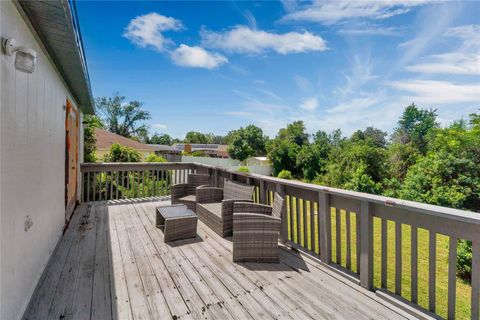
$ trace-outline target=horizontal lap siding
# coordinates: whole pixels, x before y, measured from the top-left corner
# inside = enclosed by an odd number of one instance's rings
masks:
[[[2,265],[1,272],[0,319],[15,319],[20,317],[62,232],[64,221],[64,202],[65,112],[63,107],[69,94],[59,75],[39,46],[32,33],[12,2],[8,1],[0,1],[1,36],[15,38],[17,44],[34,49],[37,53],[36,71],[31,74],[15,71],[14,58],[0,54],[1,94],[1,112],[0,116],[1,156],[1,257]],[[25,221],[28,215],[32,218],[33,226],[25,232]]]

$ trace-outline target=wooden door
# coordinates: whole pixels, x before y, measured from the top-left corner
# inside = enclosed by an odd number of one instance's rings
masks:
[[[78,159],[78,139],[79,141],[78,132],[79,124],[78,113],[67,98],[66,107],[66,118],[65,122],[66,134],[65,169],[65,208],[66,206],[65,217],[66,221],[68,222],[75,207],[77,195],[77,181]]]

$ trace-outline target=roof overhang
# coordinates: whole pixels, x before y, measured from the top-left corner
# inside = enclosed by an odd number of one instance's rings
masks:
[[[40,38],[44,46],[57,68],[82,111],[89,114],[94,113],[94,101],[92,95],[87,67],[74,2],[67,0],[51,0],[47,1],[39,0],[35,1],[25,0],[18,0],[19,4]]]

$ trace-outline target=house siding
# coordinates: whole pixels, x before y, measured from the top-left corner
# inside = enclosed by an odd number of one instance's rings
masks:
[[[1,287],[0,298],[0,319],[17,319],[21,318],[39,279],[62,233],[65,220],[64,190],[65,186],[65,114],[64,106],[68,97],[74,106],[75,102],[51,61],[42,49],[36,37],[22,17],[17,8],[11,1],[0,1],[0,37],[5,38],[15,38],[18,45],[29,47],[37,51],[37,60],[35,73],[29,74],[15,70],[13,58],[0,53],[1,94],[0,103],[0,226],[1,233],[0,276]],[[28,215],[34,223],[27,232],[24,225]]]

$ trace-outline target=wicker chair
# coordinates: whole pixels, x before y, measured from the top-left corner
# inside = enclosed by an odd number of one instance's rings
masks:
[[[269,206],[260,204],[238,202],[234,204],[233,225],[233,262],[262,262],[279,263],[279,254],[278,241],[281,223],[281,216],[285,209],[285,201],[281,196],[275,193],[273,208]]]
[[[208,185],[210,180],[210,176],[206,174],[188,174],[188,183],[172,185],[171,190],[171,204],[183,204],[187,206],[187,208],[195,212],[196,210],[196,188],[203,185]]]
[[[200,220],[221,236],[224,237],[232,236],[233,220],[233,206],[236,201],[251,202],[254,190],[254,186],[250,186],[226,180],[224,183],[224,188],[202,187],[197,188],[196,195],[197,204],[196,207],[196,212]]]

